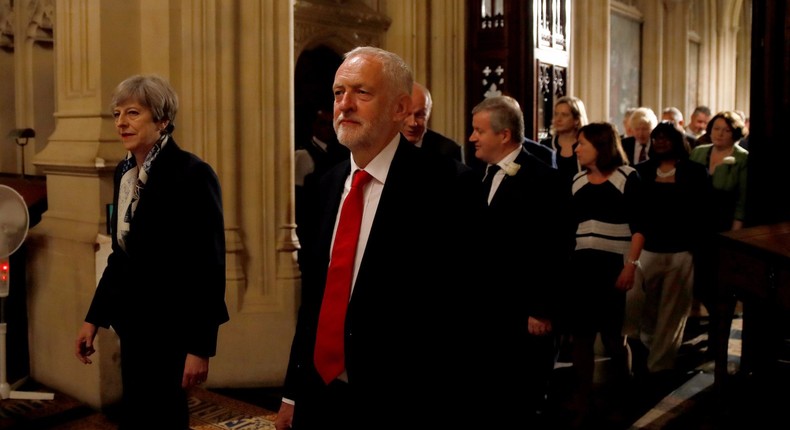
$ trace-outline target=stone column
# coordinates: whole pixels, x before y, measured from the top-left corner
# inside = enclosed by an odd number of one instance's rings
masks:
[[[570,94],[581,98],[585,104],[587,116],[590,121],[608,121],[610,97],[608,84],[610,77],[609,65],[610,61],[610,48],[609,33],[600,29],[608,29],[611,22],[610,1],[586,0],[579,0],[572,3],[571,61],[569,82]],[[630,13],[631,9],[625,8],[624,13]]]
[[[433,0],[427,1],[407,0],[386,3],[386,15],[392,19],[392,25],[384,36],[383,48],[387,49],[398,54],[412,67],[415,80],[425,85],[431,91],[433,106],[429,127],[451,138],[462,145],[467,141],[465,125],[472,115],[465,111],[465,76],[464,72],[465,50],[465,3],[452,0]]]
[[[710,107],[715,111],[739,109],[735,104],[736,98],[736,86],[738,82],[736,76],[738,57],[738,36],[742,22],[741,17],[743,10],[733,6],[739,2],[722,2],[719,6],[717,16],[718,20],[715,29],[718,43],[714,54],[718,65],[716,72],[714,93],[718,94],[718,103]]]
[[[662,104],[654,108],[659,119],[664,108],[672,106],[676,107],[684,113],[684,119],[686,123],[691,119],[687,117],[686,107],[689,73],[689,44],[687,35],[689,31],[689,4],[685,1],[672,0],[664,2],[663,16],[662,61],[656,65],[662,68],[663,78]]]
[[[466,12],[467,2],[460,2],[453,0],[431,0],[430,22],[426,26],[431,29],[428,34],[430,38],[426,43],[428,47],[428,82],[432,95],[434,106],[431,115],[431,127],[453,139],[462,146],[466,144],[468,135],[465,124],[471,123],[471,112],[465,109],[465,85],[466,81],[465,68]],[[467,153],[462,147],[462,156]]]
[[[115,131],[108,106],[110,95],[115,86],[132,71],[138,70],[142,45],[138,43],[140,30],[138,3],[107,0],[57,0],[55,4],[56,43],[55,50],[56,125],[44,149],[35,156],[34,163],[47,177],[48,207],[40,223],[31,233],[29,266],[36,275],[30,278],[28,289],[31,371],[33,378],[55,389],[69,393],[96,407],[117,400],[120,395],[117,340],[111,331],[100,330],[93,366],[85,366],[73,356],[74,340],[91,300],[103,263],[97,257],[106,228],[105,207],[112,199],[112,170],[125,153]]]
[[[296,241],[294,216],[293,145],[294,4],[290,0],[252,1],[185,0],[181,29],[184,42],[181,51],[183,56],[182,77],[185,88],[191,88],[188,103],[196,105],[183,125],[190,130],[197,146],[205,145],[206,157],[219,167],[225,206],[226,240],[228,247],[228,278],[226,298],[231,316],[230,321],[221,327],[217,355],[211,362],[208,385],[231,386],[257,386],[282,384],[290,351],[300,293],[300,275],[296,261]],[[212,20],[211,4],[216,4],[218,19]]]

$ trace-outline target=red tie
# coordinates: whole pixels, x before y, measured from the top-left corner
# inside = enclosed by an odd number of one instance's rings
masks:
[[[372,177],[363,170],[357,170],[354,174],[350,191],[343,204],[337,229],[334,240],[323,300],[319,317],[314,355],[315,366],[324,381],[328,384],[340,375],[345,368],[344,351],[344,323],[350,295],[354,265],[363,209],[363,196],[364,186]]]
[[[646,160],[647,159],[646,148],[646,144],[645,144],[641,146],[641,148],[638,160],[640,163]]]

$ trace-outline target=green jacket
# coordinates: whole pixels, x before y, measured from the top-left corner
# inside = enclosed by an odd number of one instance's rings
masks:
[[[725,191],[732,194],[735,200],[734,219],[743,221],[745,217],[746,205],[747,177],[747,171],[748,151],[738,145],[734,145],[732,157],[734,158],[734,163],[730,163],[724,162],[716,168],[711,177],[712,185],[715,190]],[[713,144],[702,144],[693,149],[691,154],[690,159],[709,168],[709,162]]]

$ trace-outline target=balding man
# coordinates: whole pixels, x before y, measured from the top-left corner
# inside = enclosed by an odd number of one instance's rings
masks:
[[[406,139],[417,146],[422,148],[426,151],[439,154],[453,158],[458,161],[462,161],[461,154],[461,147],[457,143],[443,135],[427,128],[432,108],[432,98],[430,92],[425,86],[415,82],[412,91],[412,101],[410,114],[404,122],[401,132]]]

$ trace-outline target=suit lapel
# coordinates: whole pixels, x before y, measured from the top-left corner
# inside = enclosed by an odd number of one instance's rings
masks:
[[[499,186],[496,190],[489,206],[489,207],[498,206],[498,202],[507,199],[506,195],[512,193],[517,188],[517,184],[524,176],[526,174],[528,161],[527,158],[529,156],[523,146],[515,160],[521,167],[515,175],[511,176],[505,173]]]
[[[148,215],[147,212],[149,206],[160,207],[160,203],[157,202],[164,191],[166,186],[174,181],[172,167],[174,158],[176,154],[180,149],[172,138],[169,142],[163,147],[152,164],[147,182],[141,193],[141,197],[138,203],[132,222],[132,228],[138,224],[147,222]]]
[[[320,217],[321,221],[317,245],[322,261],[325,257],[327,266],[330,256],[331,246],[335,223],[338,215],[345,182],[350,172],[350,160],[344,160],[328,172],[320,188],[323,201],[319,207],[324,211],[323,216]]]
[[[410,158],[420,150],[407,141],[402,135],[400,141],[387,174],[386,182],[383,187],[375,217],[371,226],[371,231],[367,246],[370,247],[371,243],[375,243],[377,227],[383,222],[386,222],[386,218],[393,214],[399,214],[404,208],[402,195],[404,195],[403,189],[406,188],[409,181],[414,179],[410,173],[410,166],[414,165]]]

